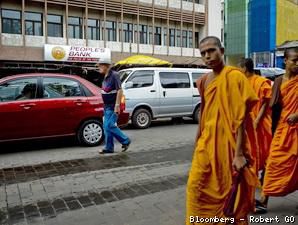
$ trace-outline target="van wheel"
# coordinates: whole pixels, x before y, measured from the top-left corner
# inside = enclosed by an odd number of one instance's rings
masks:
[[[145,129],[149,127],[151,125],[152,119],[151,113],[146,109],[139,109],[135,111],[132,117],[132,122],[133,126],[139,129]]]
[[[86,146],[97,146],[101,144],[103,140],[104,136],[103,128],[102,123],[98,120],[87,120],[81,125],[77,133],[77,138],[80,144],[82,144]]]
[[[193,119],[194,123],[198,123],[199,119],[199,116],[200,106],[198,106],[195,111],[193,115]]]

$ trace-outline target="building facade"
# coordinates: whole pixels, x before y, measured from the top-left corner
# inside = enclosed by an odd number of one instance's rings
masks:
[[[298,40],[298,0],[292,0],[226,0],[225,4],[226,22],[225,20],[226,50],[227,57],[230,64],[236,65],[241,57],[252,57],[256,66],[267,67],[282,66],[282,61],[277,57],[275,53],[278,46],[286,42],[291,41]]]
[[[174,64],[183,65],[191,64],[196,65],[202,64],[198,47],[199,40],[206,35],[214,35],[220,37],[221,28],[220,13],[220,1],[205,0],[100,0],[1,0],[0,5],[1,14],[0,37],[0,64],[5,67],[17,63],[29,64],[33,66],[41,63],[50,64],[44,61],[44,48],[45,44],[75,46],[83,46],[112,49],[112,59],[114,63],[121,59],[134,54],[143,54],[155,56],[169,61]]]
[[[225,40],[224,40],[226,51],[225,49],[227,63],[232,65],[236,65],[239,60],[239,58],[247,56],[248,31],[247,23],[248,17],[248,11],[247,7],[248,5],[248,0],[225,0],[225,25],[224,23]]]

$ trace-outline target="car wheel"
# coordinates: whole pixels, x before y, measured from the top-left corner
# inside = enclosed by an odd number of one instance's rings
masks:
[[[152,119],[151,113],[146,109],[139,109],[133,114],[132,119],[132,123],[134,127],[141,129],[145,129],[149,127],[151,125]]]
[[[199,116],[200,106],[198,106],[195,111],[193,117],[193,119],[194,123],[198,123],[199,119]]]
[[[103,128],[102,123],[98,120],[87,120],[89,121],[85,121],[80,127],[78,131],[77,137],[79,142],[80,143],[87,146],[96,146],[101,144],[103,140],[104,136]]]

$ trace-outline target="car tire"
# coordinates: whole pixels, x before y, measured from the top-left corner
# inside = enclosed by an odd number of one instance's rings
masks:
[[[80,144],[91,147],[100,145],[103,141],[104,137],[103,125],[102,124],[99,120],[91,119],[93,120],[88,120],[82,123],[79,129],[77,134],[77,138]]]
[[[134,127],[140,129],[144,129],[148,128],[151,124],[152,120],[152,116],[150,112],[146,109],[141,108],[141,109],[136,110],[133,114],[132,119],[132,123]]]
[[[199,116],[200,106],[198,106],[195,111],[193,115],[193,121],[194,123],[198,123],[199,119]]]

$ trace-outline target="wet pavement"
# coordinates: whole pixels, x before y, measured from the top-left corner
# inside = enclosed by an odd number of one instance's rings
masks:
[[[28,143],[8,145],[5,154],[0,155],[0,225],[7,225],[159,225],[183,225],[185,217],[185,186],[193,152],[193,137],[197,127],[191,124],[173,124],[163,123],[162,126],[155,125],[155,127],[142,131],[130,129],[125,130],[132,139],[133,144],[128,152],[108,155],[98,155],[98,148],[85,148],[77,146],[71,141],[64,142],[56,141],[41,141],[37,144]],[[269,212],[265,217],[273,217],[278,216],[281,224],[298,224],[298,193],[294,193],[285,197],[269,199]],[[294,223],[285,223],[285,218],[292,219],[291,215],[296,219]],[[116,152],[122,146],[117,145]],[[24,147],[28,151],[19,151]],[[10,152],[13,147],[15,152]]]

